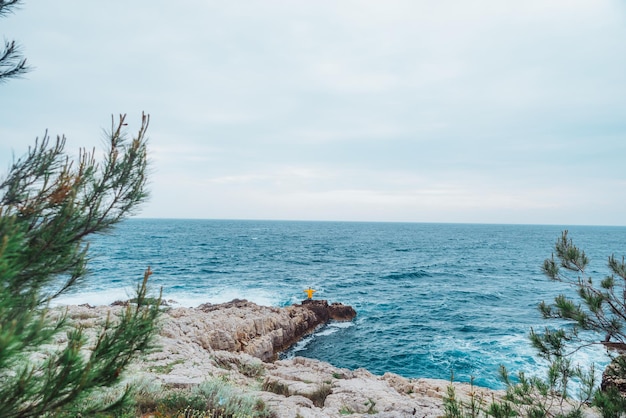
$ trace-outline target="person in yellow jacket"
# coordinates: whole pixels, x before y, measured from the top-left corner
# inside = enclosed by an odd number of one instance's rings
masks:
[[[310,288],[307,289],[303,291],[306,293],[307,293],[307,297],[308,299],[312,299],[314,291],[315,292],[317,291]]]

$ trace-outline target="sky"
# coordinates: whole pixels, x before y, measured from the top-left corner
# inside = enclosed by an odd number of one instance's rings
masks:
[[[27,0],[13,14],[0,19],[0,37],[18,40],[33,70],[23,78],[0,84],[0,174],[46,132],[67,137],[67,151],[75,155],[80,147],[104,149],[104,139],[113,115],[128,114],[129,134],[138,130],[142,111],[149,114],[150,199],[138,213],[141,218],[249,219],[593,225],[626,225],[626,2],[598,0],[377,0],[231,0],[131,1]]]

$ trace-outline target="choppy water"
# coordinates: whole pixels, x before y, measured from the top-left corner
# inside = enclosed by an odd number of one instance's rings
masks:
[[[575,242],[586,250],[592,261],[590,273],[598,279],[606,274],[606,258],[612,253],[621,256],[626,252],[626,227],[615,227],[378,223],[196,220],[149,220],[133,219],[122,224],[110,235],[96,237],[91,244],[93,273],[78,293],[64,296],[61,303],[107,303],[132,295],[133,287],[148,265],[155,271],[151,281],[155,288],[162,287],[166,299],[172,299],[185,306],[195,306],[204,302],[218,303],[240,298],[266,305],[283,306],[302,301],[306,287],[316,288],[315,298],[352,305],[359,313],[355,322],[331,324],[293,349],[291,353],[327,361],[337,366],[351,368],[364,367],[377,374],[389,371],[409,377],[449,378],[452,370],[457,380],[468,381],[474,375],[476,384],[494,388],[502,387],[496,374],[501,363],[512,371],[524,370],[530,372],[541,369],[527,338],[530,327],[546,327],[536,307],[541,300],[552,300],[556,294],[571,291],[562,284],[548,281],[539,269],[563,229],[568,229]],[[601,350],[581,353],[581,361],[605,361]]]

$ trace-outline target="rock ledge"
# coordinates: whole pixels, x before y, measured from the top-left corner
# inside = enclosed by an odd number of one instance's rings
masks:
[[[379,377],[364,369],[351,370],[338,368],[321,361],[299,357],[274,362],[278,352],[330,320],[351,320],[356,314],[351,307],[319,300],[305,300],[301,304],[281,308],[260,306],[245,300],[234,300],[220,305],[204,304],[197,308],[172,308],[164,312],[161,331],[157,341],[160,348],[132,366],[128,378],[144,380],[167,387],[187,387],[211,379],[220,378],[237,386],[243,391],[259,397],[281,418],[340,418],[348,414],[354,417],[413,417],[434,418],[443,416],[443,398],[450,381],[429,379],[408,379],[389,372]],[[67,306],[69,318],[93,332],[104,322],[108,313],[117,313],[124,307],[92,306]],[[467,398],[470,389],[490,400],[493,392],[488,390],[455,383],[459,397]],[[327,394],[321,399],[314,397],[323,388]]]

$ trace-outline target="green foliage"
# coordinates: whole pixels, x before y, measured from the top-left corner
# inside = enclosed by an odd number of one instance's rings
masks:
[[[265,367],[261,361],[252,361],[248,362],[239,362],[238,365],[239,372],[245,376],[253,378],[262,376],[265,372]]]
[[[287,397],[291,395],[290,391],[288,386],[278,381],[266,378],[261,386],[263,391],[271,392],[276,394],[285,396]]]
[[[583,416],[582,409],[587,402],[575,401],[570,400],[560,392],[559,379],[553,380],[549,378],[545,380],[535,377],[528,377],[521,371],[516,377],[515,383],[505,368],[501,366],[500,375],[506,385],[506,393],[497,400],[494,396],[490,401],[476,393],[471,383],[468,400],[462,400],[457,397],[454,386],[450,384],[447,390],[447,394],[444,398],[444,409],[446,418],[476,418],[483,417],[506,418],[514,417],[543,418],[555,417],[564,418],[577,418]]]
[[[602,413],[603,418],[617,418],[624,415],[624,411],[626,411],[626,398],[621,394],[617,388],[613,387],[610,387],[605,390],[596,391],[593,403]]]
[[[473,381],[473,377],[470,381],[469,401],[463,401],[458,398],[453,383],[454,376],[451,376],[451,382],[443,399],[444,403],[445,418],[476,418],[487,415],[486,404],[485,399],[474,390]]]
[[[364,405],[368,407],[367,413],[370,414],[377,414],[378,412],[375,407],[376,406],[376,402],[373,399],[369,398],[368,397],[368,401]]]
[[[6,177],[0,184],[0,395],[3,402],[0,417],[19,417],[40,416],[45,413],[61,415],[65,410],[89,414],[122,408],[129,400],[129,389],[107,402],[92,402],[93,394],[118,383],[125,368],[138,354],[150,349],[161,300],[149,305],[147,282],[152,272],[149,267],[137,288],[136,302],[125,307],[116,318],[109,317],[88,350],[84,328],[71,326],[66,316],[53,322],[47,314],[50,301],[81,284],[87,272],[88,246],[85,240],[89,235],[108,231],[117,223],[128,216],[146,197],[146,132],[149,122],[148,116],[144,115],[137,136],[129,141],[124,132],[125,116],[121,116],[107,135],[109,148],[102,164],[97,163],[93,154],[82,150],[77,161],[69,160],[64,151],[65,137],[52,142],[47,135],[12,165]],[[62,331],[67,331],[67,343],[56,350],[44,350],[44,345],[52,343],[55,336]]]
[[[561,237],[556,243],[555,248],[558,261],[553,257],[544,261],[543,270],[546,275],[553,280],[562,281],[575,287],[582,303],[576,303],[562,294],[556,297],[553,306],[542,302],[540,306],[544,318],[555,318],[569,320],[578,328],[603,333],[605,341],[625,343],[626,339],[624,328],[626,317],[626,263],[623,257],[620,262],[613,254],[608,259],[608,266],[611,274],[600,281],[600,286],[595,286],[592,278],[586,275],[586,271],[589,261],[585,253],[573,244],[572,240],[568,238],[568,232],[564,231]]]
[[[326,383],[322,383],[314,392],[310,393],[304,393],[300,395],[307,397],[312,401],[314,405],[320,408],[324,406],[326,398],[332,393],[332,388],[330,384]]]
[[[184,389],[164,390],[157,388],[143,394],[136,406],[136,412],[140,414],[147,413],[153,413],[157,416],[164,417],[199,417],[222,418],[269,418],[273,416],[262,400],[250,395],[243,394],[237,389],[219,379],[214,379],[203,383],[190,389]]]
[[[528,377],[521,371],[517,376],[517,383],[513,383],[505,368],[501,367],[501,375],[507,386],[506,393],[502,401],[494,402],[496,409],[512,410],[516,415],[532,417],[577,417],[582,416],[582,407],[588,403],[590,399],[580,399],[584,394],[592,392],[595,384],[593,370],[587,375],[579,369],[568,368],[569,363],[561,364],[557,361],[557,365],[551,364],[546,378],[542,379],[538,377]],[[570,378],[578,378],[581,388],[577,399],[571,399],[568,395],[568,386],[571,382]]]
[[[544,261],[543,271],[550,279],[565,282],[574,287],[580,300],[576,302],[564,295],[558,295],[552,304],[541,302],[539,309],[544,318],[566,320],[569,326],[568,330],[547,328],[541,333],[531,330],[530,339],[540,358],[547,360],[548,368],[545,378],[527,377],[522,371],[513,380],[505,369],[501,367],[501,376],[507,388],[505,396],[499,400],[493,400],[486,409],[479,405],[478,413],[484,416],[502,417],[521,416],[536,418],[543,417],[582,417],[585,405],[596,406],[603,417],[614,418],[626,415],[626,399],[617,386],[626,376],[626,358],[620,355],[614,356],[613,361],[604,373],[605,378],[609,377],[616,384],[608,384],[599,390],[593,363],[585,369],[572,361],[572,354],[585,346],[603,344],[623,351],[626,347],[624,327],[626,320],[626,263],[612,255],[608,258],[608,267],[611,274],[600,281],[599,286],[585,273],[590,261],[584,251],[576,247],[565,230],[555,244],[555,255]],[[447,417],[477,417],[473,398],[468,402],[459,401],[454,392],[454,387],[450,385],[444,404]],[[582,340],[580,330],[592,331],[595,336],[599,334],[605,338]]]
[[[154,366],[150,368],[150,371],[160,374],[168,374],[173,370],[176,365],[182,364],[186,361],[183,359],[179,359],[164,365]]]
[[[330,383],[324,382],[318,385],[314,391],[301,393],[302,392],[292,393],[287,385],[279,381],[268,378],[266,378],[262,385],[262,391],[270,392],[287,397],[294,395],[301,395],[311,400],[316,407],[323,407],[326,399],[332,392],[332,387]]]
[[[0,49],[0,83],[1,83],[11,78],[17,78],[30,70],[21,52],[18,44],[13,40],[11,41],[5,40],[4,49]],[[3,17],[13,12],[21,2],[21,0],[0,0],[0,17]]]
[[[514,417],[518,416],[518,412],[515,411],[510,402],[504,401],[497,402],[493,401],[489,406],[485,412],[487,416],[490,416],[496,418],[507,418]]]
[[[464,404],[457,398],[455,389],[452,383],[447,387],[447,394],[443,397],[444,404],[445,418],[462,418],[466,416],[463,412],[464,408]]]
[[[215,356],[214,360],[217,366],[227,370],[235,368],[242,374],[248,377],[261,377],[265,372],[265,368],[263,364],[260,360],[256,359],[244,360],[237,356]]]
[[[349,407],[345,405],[343,405],[339,411],[339,414],[342,415],[350,415],[355,413],[356,412]]]
[[[575,345],[574,350],[586,345],[603,344],[622,351],[626,348],[624,327],[626,323],[626,264],[623,257],[620,261],[612,254],[608,259],[608,266],[610,274],[600,281],[598,287],[586,272],[589,261],[584,252],[574,245],[567,232],[565,230],[555,246],[557,262],[553,256],[544,262],[543,271],[549,278],[567,283],[575,288],[581,303],[576,303],[563,295],[557,296],[552,306],[542,302],[540,309],[545,318],[557,318],[569,321],[574,327],[571,332],[566,333],[562,331],[552,332],[547,330],[543,335],[531,334],[531,340],[542,356],[550,361],[552,374],[561,376],[560,389],[565,388],[564,378],[575,377],[581,381],[582,392],[577,395],[582,401],[589,402],[598,407],[603,416],[618,416],[626,414],[626,401],[611,387],[606,387],[601,390],[595,390],[597,383],[593,378],[593,364],[588,373],[582,373],[578,366],[574,367],[569,359],[571,352],[564,352],[566,347]],[[613,364],[604,372],[615,380],[623,380],[626,374],[624,357],[613,355]],[[589,331],[601,335],[595,340],[581,341],[578,329]]]

